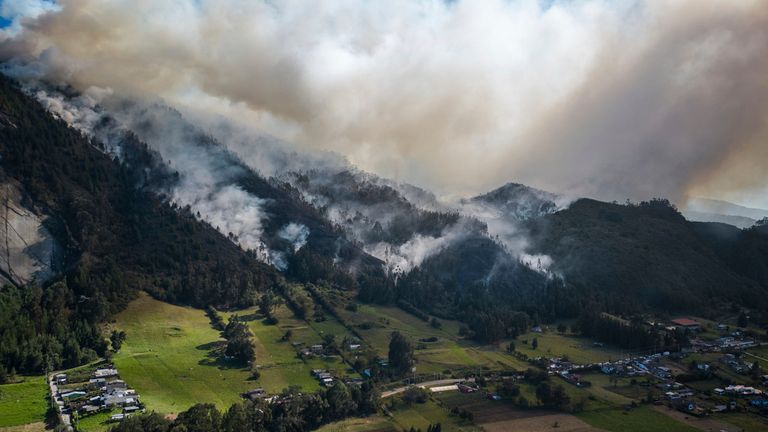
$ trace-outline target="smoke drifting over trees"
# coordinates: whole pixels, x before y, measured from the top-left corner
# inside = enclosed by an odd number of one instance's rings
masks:
[[[768,90],[764,77],[768,71],[768,6],[760,0],[560,1],[421,2],[399,1],[379,3],[348,1],[311,4],[300,2],[181,1],[172,3],[63,0],[55,4],[30,1],[24,8],[8,6],[15,18],[0,47],[3,59],[23,59],[21,68],[34,67],[38,76],[65,82],[82,91],[95,87],[133,96],[159,95],[182,111],[222,114],[304,147],[337,151],[365,170],[455,196],[484,191],[513,179],[547,189],[607,199],[641,199],[661,195],[680,201],[693,194],[733,199],[758,206],[765,178]]]

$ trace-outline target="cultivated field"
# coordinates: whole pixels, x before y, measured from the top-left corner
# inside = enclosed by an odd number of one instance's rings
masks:
[[[620,432],[694,432],[699,430],[675,420],[671,417],[659,412],[648,406],[643,406],[627,411],[614,407],[602,409],[595,409],[576,414],[577,417],[592,426],[609,431]]]
[[[5,427],[18,426],[37,423],[37,426],[31,426],[33,431],[44,420],[48,406],[48,389],[44,376],[21,377],[22,382],[11,384],[0,385],[0,430]],[[26,430],[21,427],[13,430]]]

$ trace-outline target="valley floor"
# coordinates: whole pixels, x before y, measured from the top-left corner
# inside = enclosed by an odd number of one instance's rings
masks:
[[[444,319],[436,326],[396,308],[361,305],[351,308],[341,306],[352,299],[329,293],[336,318],[313,302],[311,318],[298,319],[285,304],[275,309],[276,324],[269,324],[255,308],[221,313],[225,320],[235,313],[247,323],[253,334],[260,377],[254,381],[249,368],[223,360],[217,352],[225,342],[202,310],[168,304],[142,294],[117,316],[109,329],[126,331],[127,339],[112,360],[122,379],[140,394],[147,410],[172,416],[199,402],[212,403],[223,409],[241,400],[241,393],[257,387],[273,395],[290,386],[299,386],[304,391],[316,391],[322,386],[311,372],[316,369],[327,370],[336,379],[360,378],[350,367],[358,353],[349,346],[360,343],[360,350],[372,349],[385,359],[390,332],[399,331],[415,342],[416,376],[421,380],[441,380],[483,373],[522,371],[533,366],[524,358],[565,356],[576,362],[593,363],[618,360],[628,354],[621,351],[595,344],[591,340],[547,329],[518,337],[515,342],[518,356],[505,352],[508,340],[492,345],[479,345],[458,336],[459,322]],[[321,431],[388,432],[407,430],[414,427],[423,431],[431,424],[440,423],[444,431],[508,431],[534,432],[555,430],[577,432],[691,432],[699,430],[768,430],[760,418],[746,413],[714,416],[703,420],[692,418],[666,407],[640,404],[650,391],[648,384],[625,378],[612,379],[598,372],[587,372],[583,379],[592,383],[591,387],[577,387],[554,375],[551,382],[563,385],[572,403],[582,406],[572,414],[544,409],[538,405],[534,384],[518,382],[520,392],[532,405],[528,408],[521,408],[506,400],[491,400],[484,391],[494,392],[494,386],[472,394],[449,391],[431,394],[426,403],[409,405],[402,400],[402,394],[389,395],[386,391],[403,386],[403,381],[384,387],[383,412],[367,418],[355,418],[322,427]],[[44,377],[24,377],[20,383],[0,386],[0,432],[40,431],[47,407],[47,388]],[[82,418],[76,424],[79,431],[104,432],[110,425],[112,411]],[[327,335],[334,335],[342,354],[299,355],[320,344]],[[754,349],[755,356],[764,354],[762,349]],[[538,347],[532,348],[533,337],[537,339]]]

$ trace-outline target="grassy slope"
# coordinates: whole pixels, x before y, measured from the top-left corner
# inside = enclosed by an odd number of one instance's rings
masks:
[[[0,385],[0,427],[16,426],[39,422],[43,421],[48,407],[48,388],[45,382],[45,376],[32,376],[30,377],[23,377],[23,381],[19,383]]]
[[[561,357],[566,356],[572,361],[583,364],[603,362],[627,357],[626,352],[606,346],[599,347],[594,345],[591,340],[579,337],[560,334],[553,331],[543,333],[535,333],[531,332],[520,336],[515,343],[516,345],[516,350],[525,354],[532,358],[540,356],[553,357]],[[534,351],[531,346],[534,337],[538,339],[538,348]],[[528,344],[521,343],[524,340],[528,340]]]
[[[286,330],[291,329],[295,336],[294,340],[300,339],[309,343],[320,343],[320,338],[311,329],[307,328],[306,323],[295,318],[286,307],[282,306],[275,313],[279,320],[279,325],[269,325],[265,324],[254,308],[237,311],[236,314],[248,321],[249,328],[254,332],[256,348],[256,363],[261,373],[261,377],[253,386],[259,386],[271,393],[276,393],[291,385],[298,385],[310,392],[319,388],[317,381],[311,377],[311,367],[296,356],[296,351],[290,342],[280,341]],[[231,314],[223,313],[223,317],[226,321]]]
[[[353,418],[329,424],[318,429],[318,432],[357,432],[374,431],[381,432],[383,431],[392,432],[396,431],[391,421],[379,415],[363,418]]]
[[[85,417],[77,422],[77,428],[78,432],[102,432],[108,430],[114,423],[109,421],[113,414],[120,413],[118,410],[111,410],[109,411],[101,412],[91,416]]]
[[[223,409],[240,400],[239,393],[251,388],[262,387],[274,394],[292,385],[301,386],[306,392],[319,389],[319,384],[311,375],[311,370],[317,368],[330,369],[340,376],[345,374],[348,366],[337,356],[302,361],[297,356],[291,341],[310,345],[322,342],[321,332],[337,333],[337,340],[341,340],[347,333],[343,326],[332,320],[308,325],[305,321],[296,319],[287,307],[281,306],[275,313],[279,320],[278,325],[267,325],[254,308],[223,314],[225,320],[234,313],[247,320],[253,333],[257,352],[256,361],[262,376],[258,381],[249,381],[250,371],[240,366],[223,364],[212,355],[212,349],[223,341],[218,332],[211,327],[209,320],[201,310],[177,306],[158,301],[143,293],[128,308],[116,317],[115,328],[127,331],[127,339],[120,353],[115,356],[115,363],[124,379],[139,392],[150,410],[166,413],[177,413],[198,402],[211,402]],[[289,343],[280,339],[289,328],[294,335]]]
[[[239,400],[239,393],[252,386],[247,380],[250,371],[235,367],[222,367],[208,356],[212,345],[221,342],[219,333],[213,329],[203,311],[190,308],[175,306],[155,300],[145,294],[141,295],[116,317],[115,327],[126,331],[127,339],[121,350],[113,359],[124,380],[140,393],[142,400],[150,410],[167,413],[177,413],[198,402],[212,402],[221,408],[225,408]]]

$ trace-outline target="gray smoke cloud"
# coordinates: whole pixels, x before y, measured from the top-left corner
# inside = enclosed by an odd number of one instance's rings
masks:
[[[608,199],[669,197],[680,202],[693,194],[732,199],[757,206],[768,206],[764,166],[768,158],[768,3],[760,0],[733,0],[419,1],[370,2],[345,0],[331,2],[206,0],[153,1],[61,0],[53,8],[49,2],[27,2],[30,12],[18,12],[12,29],[1,34],[0,57],[31,67],[43,78],[67,83],[82,91],[96,87],[132,97],[159,96],[186,112],[227,116],[248,127],[307,148],[336,151],[367,171],[433,189],[441,195],[457,196],[484,191],[513,179],[545,189]]]

